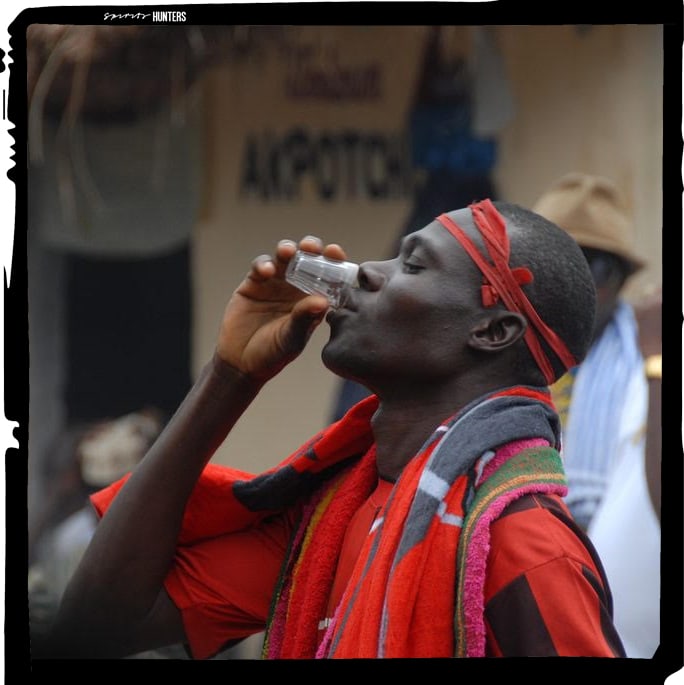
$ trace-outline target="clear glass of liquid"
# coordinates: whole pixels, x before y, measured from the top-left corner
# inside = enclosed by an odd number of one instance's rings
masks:
[[[357,285],[358,265],[352,262],[335,260],[304,251],[298,250],[289,262],[286,272],[286,280],[293,285],[308,294],[321,294],[329,300],[331,307],[336,308],[343,306],[348,296],[350,289]]]

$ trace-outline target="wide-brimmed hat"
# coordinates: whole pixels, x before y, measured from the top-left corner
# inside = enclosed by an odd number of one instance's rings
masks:
[[[580,246],[603,250],[617,255],[625,260],[631,268],[632,273],[645,266],[645,261],[635,253],[631,245],[634,229],[632,220],[623,197],[614,182],[604,177],[573,172],[556,181],[538,200],[533,208],[535,212],[556,224],[570,234]]]

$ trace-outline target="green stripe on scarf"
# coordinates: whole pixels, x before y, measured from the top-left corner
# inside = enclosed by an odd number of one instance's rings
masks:
[[[553,447],[540,447],[523,450],[503,463],[483,482],[475,487],[474,498],[469,504],[459,541],[457,557],[457,583],[455,617],[455,656],[460,657],[475,655],[484,656],[485,632],[483,616],[484,602],[484,583],[489,543],[489,529],[494,519],[500,515],[506,506],[516,499],[531,492],[551,492],[561,494],[565,492],[566,480],[560,454]]]

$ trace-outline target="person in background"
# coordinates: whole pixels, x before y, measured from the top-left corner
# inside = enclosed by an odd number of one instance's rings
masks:
[[[660,508],[662,317],[662,297],[659,289],[634,305],[622,296],[628,279],[646,265],[631,247],[633,223],[623,197],[613,181],[604,177],[572,172],[557,180],[538,200],[533,209],[568,232],[579,244],[589,264],[597,290],[597,312],[592,344],[585,360],[550,387],[563,424],[563,455],[569,490],[565,501],[577,521],[587,530],[601,557],[613,591],[616,624],[629,657],[652,658],[658,646],[660,633]]]
[[[97,525],[97,517],[88,496],[116,481],[131,470],[142,458],[162,430],[165,417],[157,407],[147,406],[138,411],[114,418],[104,418],[98,421],[84,422],[64,431],[52,448],[46,462],[46,481],[52,485],[38,526],[31,531],[28,577],[28,592],[31,632],[36,639],[48,628],[53,619],[65,588],[90,540]]]
[[[91,542],[67,588],[51,635],[37,655],[78,658],[116,657],[163,645],[185,643],[194,658],[209,658],[246,637],[265,630],[265,659],[551,656],[622,657],[625,652],[612,623],[611,593],[596,552],[563,503],[566,486],[559,450],[560,424],[547,386],[583,359],[590,345],[596,295],[588,265],[576,243],[560,228],[518,205],[483,200],[444,214],[404,238],[396,258],[359,264],[358,283],[341,309],[330,309],[325,296],[304,294],[285,281],[286,269],[297,248],[345,260],[343,248],[312,237],[280,241],[272,254],[257,257],[226,305],[214,352],[184,401],[133,473],[91,497],[101,518]],[[274,467],[259,476],[208,462],[244,412],[272,378],[297,358],[324,318],[331,334],[322,351],[322,361],[331,372],[364,383],[373,393]]]

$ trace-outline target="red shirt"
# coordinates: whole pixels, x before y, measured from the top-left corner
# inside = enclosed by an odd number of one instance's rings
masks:
[[[488,656],[623,656],[622,648],[610,620],[611,601],[599,562],[589,541],[573,522],[559,496],[524,496],[509,506],[491,527],[491,542],[485,586],[485,616]],[[166,589],[182,614],[191,653],[196,658],[212,657],[228,643],[265,630],[273,593],[290,539],[297,523],[298,510],[290,510],[246,531],[217,537],[191,546],[179,547],[174,564],[166,579]],[[329,618],[343,592],[365,535],[392,488],[392,483],[381,481],[376,490],[359,509],[347,531],[336,572],[328,613]],[[325,627],[324,621],[319,628],[321,638]]]

